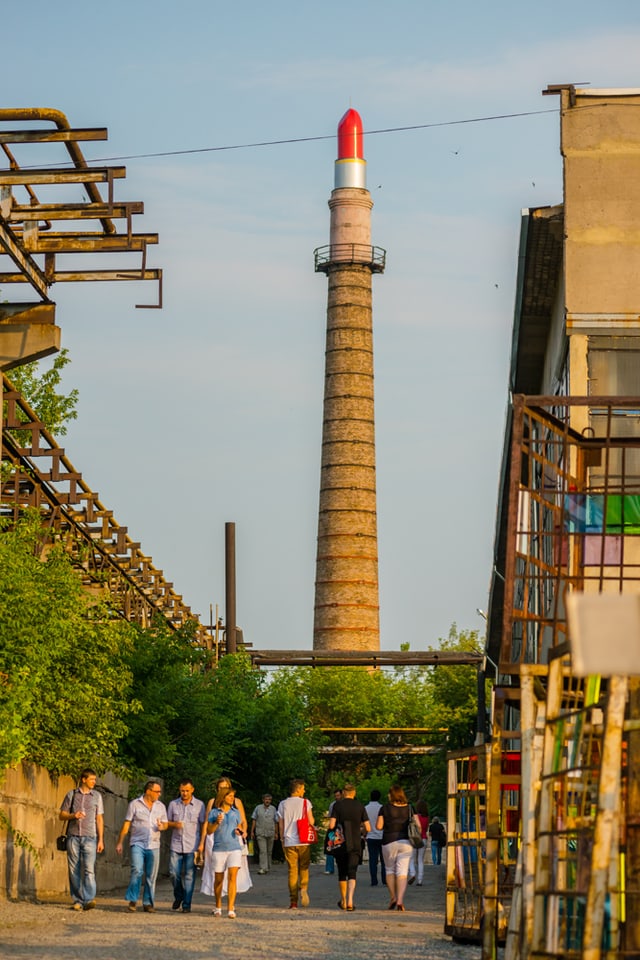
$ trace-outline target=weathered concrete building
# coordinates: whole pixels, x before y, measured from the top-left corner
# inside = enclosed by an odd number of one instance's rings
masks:
[[[491,743],[459,763],[459,793],[451,776],[450,813],[454,818],[448,867],[448,923],[451,931],[474,927],[483,940],[483,957],[494,957],[497,941],[505,941],[507,958],[635,956],[640,949],[640,803],[637,731],[640,699],[630,657],[627,673],[606,663],[621,637],[618,616],[602,621],[591,648],[600,655],[597,668],[581,665],[581,630],[571,612],[584,597],[604,600],[640,592],[640,90],[583,90],[563,84],[543,91],[559,97],[564,193],[561,205],[523,210],[507,416],[499,495],[486,650],[496,672]]]

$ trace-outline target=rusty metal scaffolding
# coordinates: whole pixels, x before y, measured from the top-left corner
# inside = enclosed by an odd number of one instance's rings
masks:
[[[487,824],[487,772],[490,766],[490,745],[483,744],[471,749],[448,753],[448,774],[445,933],[460,940],[480,942],[483,928],[485,883]],[[494,772],[494,783],[497,778],[498,828],[497,841],[500,867],[497,878],[499,910],[496,922],[496,941],[504,943],[515,879],[517,856],[520,841],[521,789],[520,750],[504,747],[501,741],[500,770]]]
[[[108,592],[115,609],[123,618],[148,626],[155,612],[161,614],[174,629],[193,621],[195,625],[195,643],[211,646],[211,635],[152,561],[128,535],[128,528],[119,523],[91,489],[29,405],[5,376],[3,382],[6,417],[2,433],[2,466],[3,478],[0,516],[13,524],[23,510],[30,507],[39,510],[46,535],[42,542],[61,542],[81,573],[85,587]]]
[[[147,248],[159,241],[156,233],[134,233],[133,219],[144,211],[142,201],[116,201],[115,182],[125,177],[125,167],[89,163],[80,149],[80,143],[107,140],[106,128],[72,128],[63,112],[45,108],[0,109],[0,289],[30,287],[27,296],[37,295],[38,303],[21,300],[0,303],[0,370],[7,370],[54,352],[59,348],[59,329],[54,326],[55,305],[50,298],[51,285],[61,282],[94,281],[155,281],[158,285],[158,307],[162,306],[162,270],[147,267]],[[148,557],[92,491],[27,402],[2,375],[2,456],[0,516],[13,523],[25,507],[37,508],[43,520],[43,547],[53,541],[62,543],[80,571],[85,588],[108,592],[116,611],[125,618],[148,626],[154,613],[160,613],[173,628],[195,623],[195,642],[210,647],[213,643],[214,629],[207,630]]]
[[[513,403],[506,510],[507,519],[499,674],[487,779],[482,925],[484,958],[493,957],[506,922],[506,958],[588,958],[638,956],[638,832],[637,795],[632,804],[628,799],[639,778],[633,751],[626,747],[638,727],[637,708],[628,708],[635,684],[625,677],[579,679],[573,675],[565,603],[568,592],[640,593],[640,398],[596,397],[516,397]],[[502,801],[504,755],[517,744],[522,756],[521,803],[513,883],[509,891],[501,881],[506,866]]]
[[[89,165],[79,146],[81,142],[107,140],[107,131],[103,128],[74,129],[61,111],[43,108],[0,109],[0,150],[6,160],[6,167],[0,167],[0,288],[10,284],[29,284],[43,302],[50,302],[50,286],[58,282],[155,280],[159,285],[158,307],[162,299],[162,270],[147,268],[147,247],[158,242],[157,234],[133,233],[133,217],[143,212],[142,202],[116,202],[114,183],[127,175],[124,166]],[[106,269],[100,261],[87,270],[78,266],[77,254],[108,254],[135,254],[138,263],[134,267]],[[61,258],[69,255],[74,259],[63,268]]]

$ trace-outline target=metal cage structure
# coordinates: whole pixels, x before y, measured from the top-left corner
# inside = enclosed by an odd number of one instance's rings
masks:
[[[636,681],[627,677],[578,677],[573,674],[566,600],[569,592],[640,595],[640,399],[635,397],[515,397],[513,401],[506,492],[506,524],[502,597],[501,636],[491,749],[488,761],[483,899],[483,957],[494,957],[507,921],[505,960],[564,958],[617,958],[636,953],[640,945],[640,924],[636,920],[640,891],[637,747],[640,707]],[[504,822],[502,788],[505,752],[518,743],[522,759],[518,840],[510,899],[504,899]]]

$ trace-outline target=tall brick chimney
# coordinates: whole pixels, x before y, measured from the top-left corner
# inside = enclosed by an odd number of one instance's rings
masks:
[[[324,405],[315,595],[313,649],[321,650],[376,650],[380,649],[374,406],[374,377],[372,312],[372,273],[384,271],[385,251],[371,245],[370,216],[373,205],[366,183],[362,125],[359,114],[350,108],[338,125],[338,158],[335,165],[335,186],[328,204],[331,212],[330,245],[315,250],[315,269],[328,275],[328,291]]]

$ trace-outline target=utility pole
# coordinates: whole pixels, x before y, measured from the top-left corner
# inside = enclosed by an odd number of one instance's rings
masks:
[[[235,557],[235,522],[225,522],[225,596],[226,618],[226,654],[233,654],[237,653],[236,632],[236,580]]]

